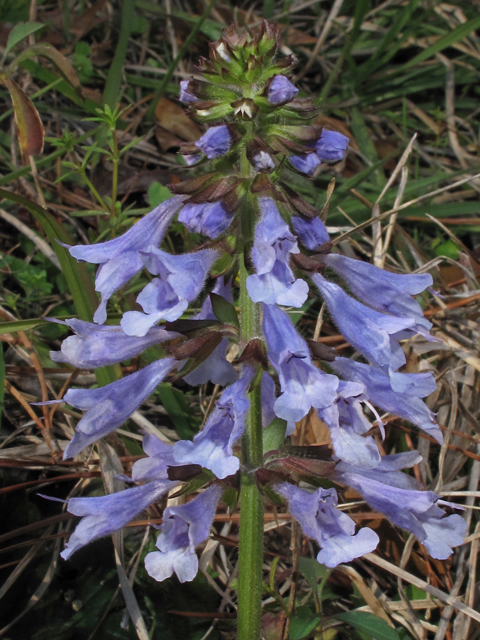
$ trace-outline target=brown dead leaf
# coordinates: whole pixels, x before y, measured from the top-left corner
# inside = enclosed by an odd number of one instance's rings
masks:
[[[183,140],[173,134],[162,127],[158,126],[155,129],[155,136],[160,147],[163,152],[165,152],[173,148],[178,148],[182,144]]]
[[[38,113],[35,107],[29,98],[18,85],[15,81],[10,78],[5,76],[3,81],[9,92],[12,100],[20,146],[25,156],[32,155],[38,155],[43,151],[44,128]]]
[[[305,419],[306,421],[303,444],[309,445],[318,444],[330,444],[331,440],[330,435],[330,431],[327,425],[320,419],[315,411],[311,411],[309,415]],[[292,435],[292,444],[298,444],[300,437],[301,421]]]
[[[106,0],[98,0],[94,4],[83,12],[80,16],[76,16],[71,29],[72,33],[75,35],[77,40],[81,39],[88,32],[103,22],[107,21],[108,17],[107,11],[104,8],[106,4]]]
[[[155,115],[159,125],[167,131],[185,141],[193,142],[201,138],[202,132],[197,124],[190,118],[186,115],[183,107],[171,101],[166,98],[162,97],[156,106]]]
[[[286,30],[287,25],[283,25],[279,24],[280,32],[282,40],[280,41],[290,47],[311,44],[316,44],[317,38],[299,30],[292,27],[288,24],[288,30]]]

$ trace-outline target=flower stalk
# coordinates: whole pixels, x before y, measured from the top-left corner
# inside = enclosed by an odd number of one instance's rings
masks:
[[[256,640],[260,638],[261,616],[261,598],[263,586],[262,570],[263,564],[263,497],[256,481],[255,470],[261,467],[263,460],[262,433],[261,383],[257,385],[249,395],[250,407],[245,420],[245,428],[242,440],[242,456],[240,501],[241,505],[240,522],[238,583],[238,640]],[[254,303],[249,296],[246,285],[248,274],[243,256],[241,256],[240,278],[241,340],[245,343],[259,334],[259,305]]]

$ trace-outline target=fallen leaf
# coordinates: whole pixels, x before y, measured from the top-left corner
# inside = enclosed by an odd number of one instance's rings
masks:
[[[44,128],[38,113],[30,98],[26,95],[16,82],[5,75],[3,81],[9,92],[12,100],[20,146],[25,156],[40,154],[43,150],[44,132]]]
[[[8,68],[10,72],[18,66],[22,61],[38,56],[46,57],[56,68],[61,75],[75,91],[80,98],[83,98],[82,90],[79,79],[74,69],[68,60],[54,47],[48,44],[40,43],[28,47],[21,52],[13,61]]]
[[[155,129],[155,136],[160,147],[163,152],[167,151],[174,148],[178,148],[182,144],[183,140],[173,134],[162,127],[158,126]]]
[[[198,126],[191,118],[186,115],[183,107],[171,101],[166,98],[162,97],[156,105],[155,114],[158,123],[162,128],[185,141],[193,142],[201,138],[202,132]]]

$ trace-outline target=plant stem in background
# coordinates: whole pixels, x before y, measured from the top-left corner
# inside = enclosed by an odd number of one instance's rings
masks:
[[[172,76],[178,64],[183,58],[190,45],[199,31],[212,10],[217,4],[218,0],[212,0],[206,8],[204,13],[198,20],[173,61],[154,95],[146,116],[147,120],[149,121],[153,120],[156,106],[158,102],[163,95]]]
[[[126,57],[128,42],[133,24],[135,5],[135,0],[123,0],[121,7],[121,23],[119,39],[117,45],[114,58],[110,67],[105,86],[103,96],[103,104],[106,104],[113,109],[118,100],[123,71],[123,67]]]

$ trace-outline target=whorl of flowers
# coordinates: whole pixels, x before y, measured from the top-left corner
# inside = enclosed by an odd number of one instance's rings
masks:
[[[382,456],[370,432],[372,425],[364,408],[385,410],[412,422],[441,443],[442,437],[434,415],[421,399],[436,390],[432,373],[399,373],[406,360],[399,341],[418,333],[428,337],[430,326],[414,297],[432,284],[431,275],[394,274],[332,252],[328,234],[319,212],[290,186],[296,172],[312,175],[320,164],[342,161],[348,150],[348,137],[308,123],[317,112],[312,99],[303,97],[289,79],[295,60],[278,57],[278,32],[265,22],[256,32],[240,35],[230,27],[219,41],[210,45],[210,57],[199,61],[204,80],[191,79],[181,82],[180,98],[195,119],[212,125],[197,142],[183,145],[181,153],[193,176],[171,187],[175,195],[139,220],[122,236],[102,243],[69,248],[75,258],[100,265],[95,282],[102,299],[92,324],[75,320],[67,321],[74,333],[51,358],[81,368],[99,367],[134,357],[150,346],[162,343],[166,357],[103,388],[69,390],[63,401],[85,412],[64,457],[71,457],[121,425],[171,373],[191,384],[212,383],[225,386],[200,433],[193,440],[167,445],[150,434],[143,441],[147,457],[133,464],[132,481],[139,485],[111,496],[70,499],[68,511],[83,517],[62,555],[67,558],[80,547],[127,524],[136,514],[191,476],[204,477],[204,490],[187,504],[166,509],[156,551],[146,556],[146,570],[159,581],[175,573],[182,582],[192,580],[199,566],[194,548],[206,539],[224,486],[236,486],[235,477],[242,465],[242,441],[251,390],[261,384],[263,424],[288,437],[300,420],[313,409],[331,430],[331,450],[315,473],[311,472],[317,448],[301,454],[287,444],[265,454],[263,468],[251,469],[261,486],[268,486],[286,501],[305,534],[319,543],[318,560],[331,568],[374,550],[379,536],[366,526],[357,530],[353,520],[337,508],[338,496],[333,484],[353,487],[369,504],[396,525],[413,533],[434,558],[446,558],[463,541],[465,522],[459,515],[445,515],[439,495],[422,489],[410,474],[402,472],[420,461],[418,452]],[[302,308],[308,296],[320,293],[340,331],[362,356],[363,362],[339,357],[301,338],[284,307]],[[108,299],[143,268],[152,276],[137,298],[139,309],[125,312],[119,326],[105,325]],[[245,343],[233,301],[237,298],[237,275],[242,259],[249,270],[246,285],[251,300],[259,305],[262,319],[258,334]],[[206,236],[201,250],[174,256],[158,247],[175,215],[191,231]],[[200,312],[190,320],[182,319],[186,309],[201,296],[204,301]],[[233,364],[226,357],[232,344],[238,345],[240,355]],[[327,279],[330,268],[341,280],[342,286]],[[318,488],[320,475],[330,488]]]

